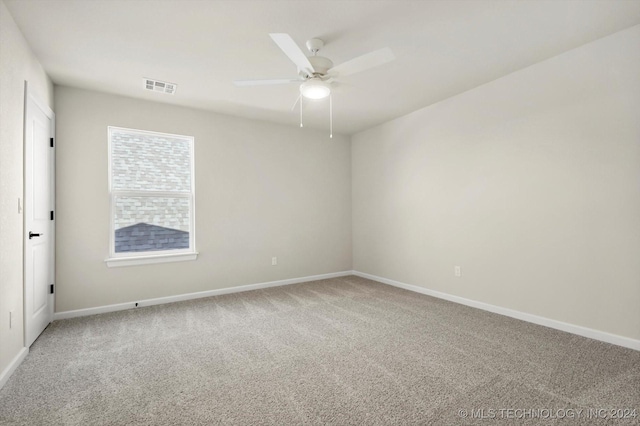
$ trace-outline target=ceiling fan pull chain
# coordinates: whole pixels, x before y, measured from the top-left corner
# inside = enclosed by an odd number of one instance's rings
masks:
[[[302,95],[300,94],[296,100],[294,104],[293,106],[292,104],[291,111],[294,111],[298,105],[298,103],[300,100]]]
[[[300,126],[302,129],[303,125],[303,98],[305,98],[301,96],[300,99]]]
[[[333,136],[332,127],[333,127],[332,122],[332,96],[330,93],[329,97],[329,101],[330,123],[330,138],[334,137]]]

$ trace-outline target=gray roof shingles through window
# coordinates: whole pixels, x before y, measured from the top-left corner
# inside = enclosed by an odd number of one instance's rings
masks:
[[[189,248],[189,232],[143,223],[133,225],[115,230],[115,253],[124,252],[157,251],[164,250],[185,249]]]

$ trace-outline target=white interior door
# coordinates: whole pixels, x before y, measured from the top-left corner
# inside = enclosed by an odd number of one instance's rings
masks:
[[[53,319],[54,303],[53,287],[54,281],[54,223],[53,219],[54,201],[54,151],[52,140],[54,133],[54,115],[51,110],[33,97],[27,88],[25,95],[26,100],[25,117],[25,183],[24,211],[25,223],[25,258],[24,262],[25,298],[24,314],[25,318],[25,345],[29,347]]]

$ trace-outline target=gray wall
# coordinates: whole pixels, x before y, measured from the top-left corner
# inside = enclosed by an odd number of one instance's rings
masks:
[[[56,223],[57,275],[56,312],[64,311],[255,283],[351,270],[351,166],[349,137],[336,135],[330,140],[327,132],[306,130],[225,116],[203,111],[65,87],[56,86],[57,138],[57,219]],[[197,261],[113,268],[108,268],[104,262],[108,255],[109,217],[107,154],[107,126],[113,126],[195,136],[196,235],[197,249],[200,254]],[[271,266],[271,256],[278,256],[278,266]]]
[[[352,136],[354,270],[515,310],[640,340],[640,61],[640,26],[636,26],[527,68],[434,105]],[[462,266],[462,277],[454,278],[454,265]]]

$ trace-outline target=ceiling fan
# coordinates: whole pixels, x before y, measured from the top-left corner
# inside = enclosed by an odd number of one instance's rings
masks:
[[[311,52],[312,56],[307,56],[294,41],[288,33],[270,33],[270,37],[293,63],[297,66],[298,78],[289,78],[258,80],[235,80],[234,85],[239,86],[250,86],[273,85],[300,83],[300,93],[299,100],[303,97],[309,99],[323,99],[331,95],[331,83],[340,77],[347,76],[370,69],[394,60],[393,52],[388,48],[379,49],[352,59],[335,66],[331,60],[317,54],[325,44],[321,39],[313,38],[306,42],[307,49]],[[300,102],[301,124],[302,128],[302,102]]]

